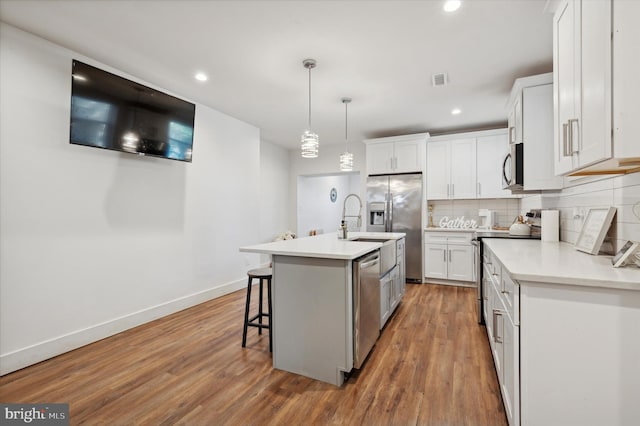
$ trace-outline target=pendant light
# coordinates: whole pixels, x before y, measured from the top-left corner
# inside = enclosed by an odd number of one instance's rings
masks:
[[[353,99],[344,97],[345,98],[340,99],[345,106],[345,152],[340,155],[340,171],[353,171],[353,153],[350,153],[348,147],[348,105]]]
[[[301,154],[303,158],[314,158],[318,157],[319,138],[318,135],[311,130],[311,69],[316,66],[316,61],[313,59],[305,59],[303,62],[304,67],[309,70],[309,105],[308,126],[301,136]]]

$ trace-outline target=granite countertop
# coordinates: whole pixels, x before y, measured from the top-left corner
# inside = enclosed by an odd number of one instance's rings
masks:
[[[364,232],[349,232],[347,240],[337,239],[337,233],[331,233],[288,240],[279,241],[241,247],[239,251],[276,255],[350,260],[355,259],[372,251],[382,246],[382,242],[350,241],[357,238],[370,238],[396,240],[405,237],[406,233]]]
[[[606,288],[634,290],[640,291],[640,269],[632,266],[620,268],[613,268],[611,261],[612,256],[595,256],[576,250],[573,245],[562,242],[543,242],[538,240],[524,239],[487,239],[482,241],[493,252],[514,280],[522,281],[587,286]]]

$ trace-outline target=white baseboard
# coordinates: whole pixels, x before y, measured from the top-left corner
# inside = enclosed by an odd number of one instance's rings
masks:
[[[54,338],[8,353],[0,355],[0,376],[4,375],[89,344],[140,325],[222,296],[246,287],[246,279],[241,279],[186,296],[105,322],[61,336]]]

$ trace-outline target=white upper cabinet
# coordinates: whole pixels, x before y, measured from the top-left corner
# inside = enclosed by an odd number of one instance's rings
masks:
[[[508,129],[509,143],[522,143],[522,117],[521,96],[517,96],[513,102],[513,106],[509,109],[508,118]]]
[[[427,198],[432,199],[467,199],[476,197],[476,138],[457,138],[448,140],[430,141],[427,145]]]
[[[477,198],[499,198],[512,197],[511,191],[502,189],[502,162],[508,152],[508,133],[502,132],[497,134],[485,136],[479,136],[476,140],[476,162],[477,184]]]
[[[429,141],[427,144],[426,156],[427,168],[427,178],[426,187],[428,199],[449,199],[449,189],[451,168],[449,164],[450,160],[450,146],[449,141]]]
[[[459,199],[471,199],[476,197],[476,138],[466,138],[464,139],[457,139],[450,141],[451,152],[450,165],[451,169],[450,188],[450,198]]]
[[[513,197],[511,192],[502,189],[502,163],[508,151],[508,134],[506,129],[496,129],[498,130],[481,131],[439,136],[431,138],[427,144],[427,180],[426,184],[427,192],[427,198],[432,200],[445,199],[465,199]]]
[[[365,140],[366,148],[366,153],[367,175],[378,174],[420,172],[424,171],[425,144],[429,135],[426,133],[411,135],[383,138]]]
[[[640,30],[636,22],[640,16],[640,2],[619,0],[586,1],[578,0],[562,0],[556,9],[553,22],[554,40],[554,157],[555,173],[565,175],[581,175],[628,172],[640,168],[640,145],[638,139],[640,107],[637,101],[640,91],[637,78],[640,73],[640,64],[637,53],[640,42]]]
[[[556,190],[563,188],[563,178],[556,175],[554,168],[554,140],[553,77],[550,73],[516,79],[514,84],[507,109],[509,117],[514,117],[509,126],[510,144],[522,144],[523,159],[523,191],[530,191]]]

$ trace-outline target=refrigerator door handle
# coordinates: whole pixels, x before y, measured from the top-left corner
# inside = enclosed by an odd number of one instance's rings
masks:
[[[392,232],[393,230],[393,194],[389,192],[388,197],[388,222],[387,220],[388,227],[387,232]]]
[[[389,216],[388,207],[388,201],[389,193],[387,192],[385,193],[384,210],[384,232],[388,231]]]

